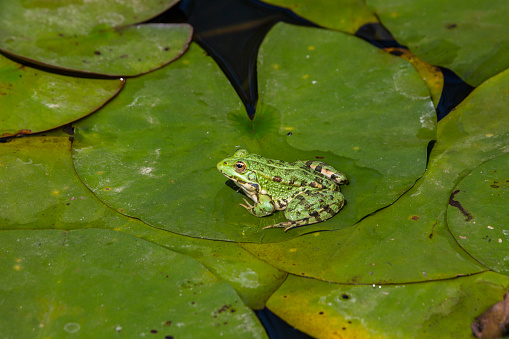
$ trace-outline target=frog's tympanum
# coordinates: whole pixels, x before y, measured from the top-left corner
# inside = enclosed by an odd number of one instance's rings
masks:
[[[246,205],[240,204],[256,217],[268,216],[277,210],[285,210],[285,216],[289,221],[268,226],[263,229],[283,227],[285,232],[293,228],[323,221],[332,217],[342,208],[345,202],[344,196],[340,191],[340,185],[348,182],[346,176],[332,167],[322,162],[316,161],[302,161],[290,162],[268,159],[256,154],[252,154],[244,149],[238,149],[232,157],[225,158],[217,164],[218,170],[237,184],[254,203],[253,206],[244,198]]]

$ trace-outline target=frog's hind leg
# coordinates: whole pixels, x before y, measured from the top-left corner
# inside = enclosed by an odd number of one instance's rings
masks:
[[[345,202],[344,197],[339,191],[320,191],[314,192],[306,191],[294,197],[285,211],[285,217],[291,221],[270,225],[263,229],[274,228],[284,228],[284,233],[293,228],[294,228],[320,222],[328,219],[335,215],[343,207]]]

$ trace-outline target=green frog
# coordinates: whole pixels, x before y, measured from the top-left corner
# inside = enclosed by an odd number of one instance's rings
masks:
[[[289,221],[271,225],[263,228],[284,228],[285,232],[293,228],[323,221],[332,217],[342,208],[345,203],[344,195],[340,192],[340,185],[349,183],[347,177],[342,173],[325,163],[317,161],[302,161],[290,162],[268,159],[256,154],[249,153],[246,149],[238,149],[232,157],[227,157],[217,164],[218,170],[227,177],[236,183],[255,204],[251,205],[245,198],[245,204],[239,204],[255,216],[262,217],[269,215],[278,210],[285,210],[285,216]]]

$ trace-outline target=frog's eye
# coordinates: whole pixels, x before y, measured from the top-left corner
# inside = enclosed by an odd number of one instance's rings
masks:
[[[234,167],[236,172],[238,173],[242,173],[244,172],[246,168],[246,164],[243,162],[239,161],[235,163]]]

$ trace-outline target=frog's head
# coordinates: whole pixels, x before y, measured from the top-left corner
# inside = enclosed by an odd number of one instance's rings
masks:
[[[252,193],[260,191],[260,186],[257,181],[256,174],[250,167],[250,162],[248,158],[249,152],[244,149],[238,149],[233,156],[225,158],[217,164],[217,167],[220,172],[227,177],[232,180],[247,193]]]

